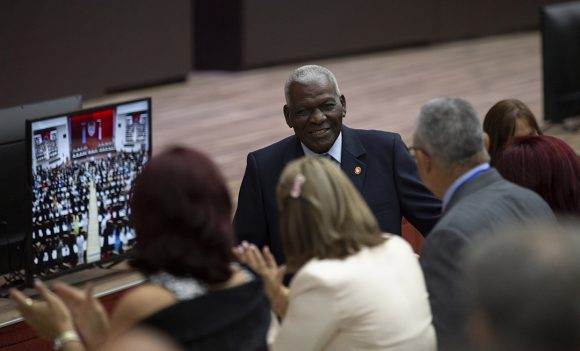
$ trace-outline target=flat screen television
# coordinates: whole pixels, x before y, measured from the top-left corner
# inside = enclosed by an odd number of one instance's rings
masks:
[[[26,135],[26,119],[62,113],[81,109],[82,98],[79,94],[55,99],[24,104],[0,109],[0,258],[0,274],[10,274],[18,272],[25,268],[24,253],[28,206],[27,201],[27,160],[25,143]]]
[[[30,194],[29,202],[28,259],[27,279],[30,283],[34,277],[48,278],[109,261],[119,260],[128,256],[135,245],[135,233],[129,222],[130,209],[129,202],[130,190],[134,180],[151,156],[151,98],[146,98],[27,121],[27,146]]]

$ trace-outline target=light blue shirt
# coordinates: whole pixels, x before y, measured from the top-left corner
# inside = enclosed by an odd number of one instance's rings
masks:
[[[468,182],[472,178],[489,169],[490,168],[490,164],[486,162],[479,165],[471,169],[455,180],[448,189],[445,193],[442,202],[442,211],[446,211],[445,210],[449,202],[459,187]]]
[[[312,157],[323,157],[327,154],[328,154],[334,158],[339,165],[341,162],[342,139],[342,132],[340,132],[337,138],[332,146],[327,153],[324,154],[319,154],[314,152],[302,143],[301,144],[302,148],[304,152],[305,156]]]

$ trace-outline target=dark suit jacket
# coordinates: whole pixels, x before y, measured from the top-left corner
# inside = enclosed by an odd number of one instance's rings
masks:
[[[415,227],[425,234],[429,232],[439,218],[440,212],[440,201],[433,196],[419,180],[416,167],[405,145],[398,134],[380,131],[351,129],[343,125],[342,130],[342,152],[341,167],[364,198],[377,219],[382,231],[401,235],[401,217],[405,216]],[[280,238],[278,234],[278,213],[275,194],[277,182],[284,167],[288,162],[305,155],[300,143],[296,136],[291,136],[262,149],[251,153],[247,156],[247,166],[240,189],[237,209],[234,219],[234,223],[239,241],[246,240],[260,247],[268,245],[279,263],[285,262]],[[362,172],[355,174],[355,167],[360,167]]]
[[[464,299],[466,293],[461,269],[465,250],[473,245],[477,241],[494,234],[498,234],[498,229],[510,223],[517,223],[532,219],[542,219],[555,220],[553,212],[540,196],[531,191],[504,180],[498,172],[492,168],[460,187],[453,196],[444,211],[440,220],[425,241],[420,258],[420,262],[424,272],[433,316],[433,322],[437,333],[438,349],[443,351],[468,350],[464,329],[466,321]]]

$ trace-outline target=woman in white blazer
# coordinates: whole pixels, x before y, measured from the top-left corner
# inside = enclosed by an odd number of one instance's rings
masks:
[[[283,321],[272,346],[272,350],[392,350],[427,351],[436,350],[436,341],[424,278],[417,259],[410,246],[398,236],[382,233],[375,218],[358,192],[339,168],[327,159],[310,157],[297,160],[287,165],[278,183],[277,197],[280,214],[280,232],[288,271],[295,273],[288,289],[281,284],[285,268],[277,266],[267,247],[261,252],[253,245],[245,243],[235,250],[240,260],[251,266],[265,278],[267,294],[274,310]]]

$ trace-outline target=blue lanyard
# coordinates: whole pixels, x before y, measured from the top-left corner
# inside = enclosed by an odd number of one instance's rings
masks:
[[[490,169],[489,164],[488,167],[483,169],[480,169],[475,172],[471,174],[466,178],[461,181],[461,183],[454,185],[452,185],[453,191],[452,189],[452,193],[446,193],[442,199],[443,203],[443,210],[444,212],[447,207],[448,203],[450,202],[452,198],[459,189],[466,184],[483,173]],[[451,191],[451,189],[447,191]]]
[[[466,179],[460,184],[459,184],[455,190],[453,195],[462,187],[469,182],[483,173],[492,168],[490,167],[488,167],[488,168],[480,170],[474,173]]]

